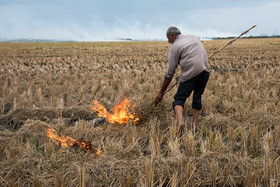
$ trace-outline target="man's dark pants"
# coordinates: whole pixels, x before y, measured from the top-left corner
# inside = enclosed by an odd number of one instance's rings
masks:
[[[209,79],[209,72],[205,71],[204,71],[192,79],[180,83],[176,94],[174,97],[173,108],[173,110],[175,106],[178,105],[182,106],[184,109],[184,105],[187,98],[191,95],[191,94],[193,90],[193,97],[192,108],[196,110],[201,110],[202,106],[201,100],[201,96],[204,92],[206,85]]]

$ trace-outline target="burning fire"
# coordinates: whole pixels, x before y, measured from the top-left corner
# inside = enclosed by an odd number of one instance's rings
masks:
[[[93,148],[90,141],[83,139],[74,139],[67,136],[59,136],[55,134],[54,133],[55,130],[51,127],[47,130],[47,134],[50,139],[55,143],[58,145],[59,145],[71,148],[77,146],[79,146],[85,150],[87,150],[94,154],[96,154],[100,157],[102,157],[101,150],[101,148],[100,147],[97,151],[93,149]]]
[[[101,104],[97,103],[99,102],[95,100],[93,102],[94,106],[91,109],[98,113],[99,118],[100,117],[104,117],[109,123],[116,124],[116,123],[119,124],[127,123],[131,122],[132,124],[136,124],[139,122],[139,118],[130,113],[129,111],[130,105],[131,107],[129,99],[124,99],[121,103],[114,106],[113,111],[112,109],[113,114],[109,113],[105,107]]]

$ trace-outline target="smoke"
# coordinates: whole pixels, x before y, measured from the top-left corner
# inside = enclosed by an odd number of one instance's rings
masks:
[[[94,1],[87,7],[85,3],[77,4],[74,3],[65,5],[52,2],[52,4],[33,3],[25,4],[0,4],[0,38],[11,39],[17,39],[22,38],[67,40],[86,41],[109,41],[119,39],[146,40],[166,40],[165,32],[168,27],[172,25],[179,27],[183,34],[196,34],[203,38],[235,36],[253,25],[258,24],[258,28],[249,33],[253,35],[260,35],[265,34],[270,35],[274,34],[276,29],[280,30],[279,21],[280,13],[276,7],[280,7],[280,2],[274,1],[256,1],[260,4],[253,4],[247,3],[245,7],[220,7],[215,9],[213,5],[208,10],[206,5],[201,8],[183,10],[183,8],[179,8],[178,11],[171,9],[162,5],[158,8],[152,9],[151,7],[145,12],[144,10],[140,12],[137,8],[149,5],[142,3],[134,4],[130,3],[128,8],[122,3],[118,8],[116,3],[106,4],[102,5],[100,1]]]

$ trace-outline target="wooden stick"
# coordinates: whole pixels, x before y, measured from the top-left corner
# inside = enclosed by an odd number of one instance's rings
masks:
[[[172,88],[176,86],[178,82],[177,82],[173,84],[169,89],[164,92],[164,95],[169,92]]]
[[[226,44],[214,52],[210,55],[208,56],[208,60],[209,59],[217,53],[219,52],[226,47],[231,44],[238,39],[243,35],[247,33],[252,29],[257,26],[255,25],[253,26],[249,29],[243,32],[238,36],[230,41]],[[172,88],[176,86],[178,82],[177,82],[171,86],[168,90],[164,92],[164,95],[169,92]]]
[[[243,35],[247,33],[252,29],[257,26],[255,25],[253,26],[249,29],[245,31],[235,38],[233,39],[223,46],[216,51],[211,54],[208,58],[209,59],[214,55],[219,52],[226,47],[231,44],[238,39]]]

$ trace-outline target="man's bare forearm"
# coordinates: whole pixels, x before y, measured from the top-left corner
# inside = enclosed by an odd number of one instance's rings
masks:
[[[160,90],[160,93],[164,94],[164,93],[169,85],[171,81],[171,79],[164,77],[164,80],[162,86]]]

